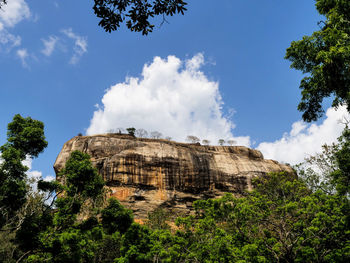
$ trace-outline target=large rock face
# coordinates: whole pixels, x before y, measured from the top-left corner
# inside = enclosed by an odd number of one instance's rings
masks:
[[[133,210],[136,218],[147,218],[147,213],[159,207],[166,207],[174,212],[189,212],[193,201],[202,198],[222,196],[226,192],[231,192],[238,195],[246,189],[252,189],[251,182],[252,178],[271,172],[278,172],[285,171],[293,175],[292,168],[272,160],[265,160],[259,151],[240,146],[205,146],[194,144],[186,144],[163,140],[135,138],[129,135],[107,134],[106,135],[84,136],[78,136],[66,142],[56,160],[54,167],[56,174],[63,168],[71,152],[77,150],[87,153],[91,156],[92,162],[106,182],[111,194],[120,200],[122,204]]]

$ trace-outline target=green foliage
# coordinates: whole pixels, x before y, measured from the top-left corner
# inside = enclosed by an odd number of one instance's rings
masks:
[[[64,177],[66,182],[65,183],[66,189],[68,196],[72,196],[78,195],[84,198],[89,197],[94,199],[101,194],[102,189],[104,185],[104,181],[98,174],[96,170],[92,165],[88,154],[77,151],[73,151],[70,157],[67,161],[64,169],[61,171],[60,176]]]
[[[295,170],[297,171],[299,179],[303,181],[307,185],[310,190],[314,192],[318,190],[325,192],[323,193],[331,194],[335,193],[335,185],[333,184],[332,173],[338,169],[337,162],[336,163],[335,153],[338,149],[338,144],[334,144],[330,145],[322,145],[322,152],[311,156],[306,158],[304,162],[295,166]]]
[[[133,221],[133,216],[131,210],[125,208],[120,204],[118,200],[111,198],[109,201],[108,206],[102,210],[102,224],[104,228],[108,234],[112,234],[116,232],[120,232],[122,234],[126,232],[131,225]]]
[[[64,188],[59,182],[55,180],[53,181],[49,181],[39,180],[37,184],[38,189],[44,192],[46,192],[53,193],[54,191],[61,192],[65,189]]]
[[[229,194],[220,199],[208,200],[203,200],[195,202],[196,215],[185,218],[178,218],[177,223],[182,230],[175,235],[185,239],[182,249],[186,252],[186,260],[202,262],[346,262],[350,259],[349,228],[349,201],[344,197],[337,195],[328,195],[320,191],[313,193],[301,182],[286,175],[276,174],[256,180],[255,189],[244,198],[236,198]],[[169,256],[171,248],[166,252]]]
[[[10,221],[9,220],[14,219],[16,213],[23,205],[26,201],[27,186],[26,185],[26,172],[29,168],[21,163],[28,157],[32,158],[37,157],[40,152],[42,152],[47,145],[44,134],[44,126],[42,122],[29,118],[31,117],[24,118],[18,114],[14,116],[14,117],[12,122],[8,124],[7,138],[7,143],[0,147],[2,163],[0,165],[0,228]]]
[[[95,262],[105,263],[109,263],[114,261],[114,259],[119,258],[120,258],[121,254],[120,255],[121,240],[121,236],[119,232],[116,232],[110,235],[104,235],[103,239],[99,241],[97,250],[95,254]]]
[[[150,253],[152,246],[150,235],[150,231],[147,227],[140,225],[134,222],[129,228],[127,232],[123,235],[121,244],[121,252],[122,256],[114,262],[123,263],[142,263],[151,262],[150,257]]]
[[[134,137],[135,137],[135,133],[136,129],[132,127],[126,129],[129,135],[133,136]]]
[[[95,255],[98,255],[97,251],[103,238],[103,231],[96,218],[92,216],[85,220],[79,219],[82,215],[82,206],[88,206],[102,196],[102,192],[104,184],[103,180],[97,173],[96,169],[92,166],[89,155],[78,151],[73,151],[66,163],[65,167],[60,175],[60,179],[66,183],[62,186],[57,182],[40,182],[38,187],[51,191],[55,190],[61,191],[55,201],[55,210],[52,222],[44,230],[42,227],[38,240],[38,245],[35,251],[27,258],[28,262],[94,262]],[[35,221],[32,220],[31,231],[36,229]]]
[[[302,99],[297,108],[303,112],[303,120],[310,121],[316,120],[323,115],[322,102],[324,98],[334,96],[333,105],[336,107],[343,104],[347,105],[350,112],[350,79],[349,75],[350,67],[350,1],[346,0],[316,0],[316,7],[319,13],[325,16],[326,20],[319,23],[319,26],[322,26],[321,30],[315,32],[310,36],[304,36],[302,40],[292,42],[286,53],[286,58],[292,62],[291,67],[301,71],[307,75],[302,80],[300,86],[302,90]]]
[[[337,192],[341,195],[345,195],[349,196],[350,190],[350,135],[350,131],[347,126],[343,132],[341,138],[340,136],[339,141],[338,150],[334,154],[336,161],[338,169],[331,173],[333,185],[336,187]]]
[[[166,229],[170,229],[170,227],[167,223],[167,220],[171,220],[171,216],[170,212],[162,208],[158,208],[148,214],[147,226],[151,229],[154,230],[161,229],[165,230]]]
[[[1,231],[0,234],[0,262],[7,263],[12,263],[16,262],[15,258],[18,258],[18,253],[17,246],[13,241],[15,237],[15,233],[13,232],[7,232]]]
[[[15,241],[18,245],[20,249],[24,251],[28,251],[36,249],[40,246],[40,242],[39,233],[45,230],[52,225],[52,215],[50,210],[47,209],[43,209],[38,211],[33,212],[25,217],[20,227],[16,233],[15,237]]]
[[[186,10],[185,6],[188,5],[182,0],[158,0],[148,1],[130,0],[120,1],[100,0],[96,0],[93,9],[95,13],[100,20],[99,25],[107,32],[116,31],[124,21],[126,21],[126,25],[129,30],[137,32],[142,32],[143,35],[147,35],[148,33],[153,31],[154,25],[150,24],[150,19],[156,16],[163,16],[163,22],[166,21],[164,16],[172,16],[180,13],[183,15]]]
[[[32,250],[37,248],[39,244],[39,234],[52,224],[52,216],[51,209],[45,203],[46,198],[44,194],[38,192],[27,186],[26,200],[24,204],[7,223],[0,231],[0,239],[3,242],[0,247],[0,262],[15,262],[23,256],[28,255]]]
[[[107,206],[100,210],[96,204],[103,195],[103,181],[91,163],[89,155],[76,151],[72,153],[59,177],[59,181],[49,182],[39,181],[38,188],[50,193],[57,192],[53,207],[45,203],[44,194],[33,191],[25,180],[27,168],[21,163],[27,155],[35,156],[46,144],[40,129],[35,132],[30,132],[30,127],[36,127],[35,121],[28,118],[24,119],[17,116],[13,124],[9,125],[8,142],[1,147],[3,162],[0,167],[1,189],[0,197],[3,225],[0,234],[0,262],[106,262],[229,262],[350,262],[350,217],[349,189],[350,131],[346,127],[338,143],[329,148],[325,146],[323,154],[310,158],[310,163],[317,164],[321,174],[326,175],[326,184],[321,184],[315,172],[309,177],[306,171],[301,180],[290,175],[280,174],[272,174],[253,180],[254,190],[239,198],[229,194],[217,199],[199,200],[194,203],[195,214],[185,217],[180,217],[176,220],[177,230],[171,229],[167,223],[170,218],[169,213],[162,209],[158,209],[149,215],[147,226],[134,223],[132,212],[124,207],[115,199],[109,199]],[[40,146],[36,149],[30,141],[32,135]]]
[[[332,194],[349,195],[350,169],[350,131],[348,127],[346,127],[341,135],[338,139],[338,143],[330,145],[324,145],[322,153],[307,158],[305,162],[296,167],[300,179],[314,192],[318,190],[322,191],[327,194]]]
[[[31,157],[37,157],[39,153],[41,153],[47,145],[44,134],[44,124],[40,121],[31,119],[30,117],[24,118],[18,114],[14,116],[14,117],[12,122],[8,124],[8,128],[7,137],[8,143],[1,147],[1,152],[8,147],[14,148],[18,150],[23,154],[22,157],[28,155]]]

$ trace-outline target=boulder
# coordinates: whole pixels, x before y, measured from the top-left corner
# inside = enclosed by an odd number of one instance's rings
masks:
[[[236,195],[241,195],[247,190],[252,190],[252,178],[272,172],[286,172],[294,176],[294,172],[291,167],[272,160],[265,160],[260,151],[241,146],[206,146],[198,144],[189,144],[159,139],[136,138],[125,134],[105,134],[90,136],[77,136],[65,143],[54,164],[56,176],[64,166],[72,151],[78,150],[87,153],[91,156],[91,161],[105,181],[110,195],[115,197],[124,205],[133,210],[135,217],[140,219],[147,218],[147,214],[159,207],[163,207],[178,213],[187,213],[191,211],[192,202],[199,199],[220,197],[226,192],[230,192]]]

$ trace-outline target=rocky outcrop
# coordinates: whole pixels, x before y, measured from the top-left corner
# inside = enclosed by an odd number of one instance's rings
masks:
[[[292,168],[272,160],[265,160],[259,151],[241,146],[203,146],[199,144],[187,144],[164,140],[137,138],[128,135],[112,134],[85,136],[77,136],[66,142],[56,160],[54,167],[56,174],[63,168],[71,152],[77,150],[88,153],[91,157],[91,161],[105,181],[110,190],[110,194],[120,200],[122,204],[133,210],[136,218],[147,218],[147,213],[159,207],[166,207],[176,212],[188,212],[194,200],[221,196],[226,192],[231,192],[240,195],[244,190],[252,188],[251,182],[254,177],[263,175],[270,172],[278,172],[285,171],[293,175]]]

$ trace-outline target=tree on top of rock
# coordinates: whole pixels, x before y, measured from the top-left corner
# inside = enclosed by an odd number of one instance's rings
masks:
[[[196,143],[200,142],[200,139],[197,137],[192,135],[188,135],[186,139],[186,141],[190,142],[191,143]]]
[[[126,129],[129,135],[134,136],[135,136],[135,133],[136,129],[132,127]]]
[[[162,133],[161,133],[157,131],[152,131],[150,134],[151,138],[156,139],[160,139],[162,137]]]
[[[225,140],[223,139],[219,139],[218,142],[220,146],[223,146],[225,144]]]
[[[148,136],[148,132],[144,129],[140,128],[139,130],[138,128],[135,132],[136,136],[140,138],[146,138]]]

